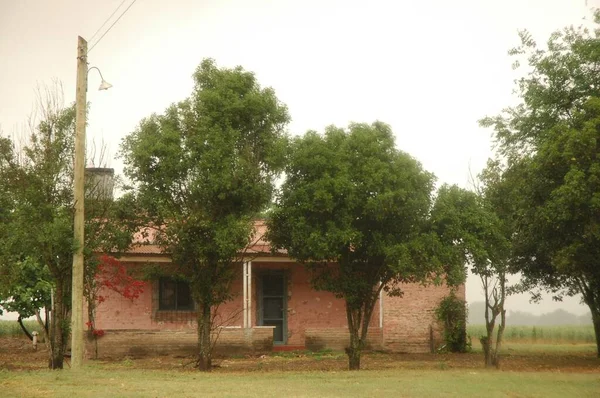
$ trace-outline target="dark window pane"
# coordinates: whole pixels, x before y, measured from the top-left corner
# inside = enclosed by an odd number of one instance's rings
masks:
[[[269,321],[265,320],[264,323],[265,326],[275,326],[275,328],[273,332],[273,341],[281,343],[284,342],[283,335],[283,321]]]
[[[193,310],[193,303],[189,286],[186,282],[176,281],[169,278],[159,278],[159,310]]]
[[[263,308],[263,319],[283,319],[283,298],[264,298],[263,303],[264,307]]]
[[[177,282],[177,310],[192,309],[192,303],[190,289],[188,284],[184,282]]]
[[[284,280],[282,275],[264,275],[262,279],[263,285],[263,296],[283,296],[284,292]]]
[[[159,305],[159,309],[176,309],[176,283],[173,281],[165,278],[161,278],[159,282],[159,290],[160,288],[159,297],[160,300]]]

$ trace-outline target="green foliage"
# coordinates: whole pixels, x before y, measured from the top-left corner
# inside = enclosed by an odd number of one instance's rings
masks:
[[[312,131],[294,140],[281,194],[268,222],[269,228],[268,238],[276,247],[285,248],[291,256],[308,265],[314,272],[313,282],[317,288],[330,291],[345,298],[351,308],[360,307],[364,301],[372,298],[375,286],[381,281],[386,282],[389,290],[399,294],[395,282],[425,279],[432,274],[432,268],[415,266],[416,261],[425,260],[425,254],[420,252],[430,237],[422,234],[431,200],[433,176],[422,170],[421,166],[408,155],[395,149],[393,135],[388,126],[380,122],[372,125],[360,124],[351,125],[348,131],[330,126],[323,137]],[[330,267],[323,265],[329,261],[338,263],[340,267]]]
[[[514,255],[514,267],[525,275],[523,291],[539,284],[560,296],[580,293],[590,308],[596,329],[597,343],[600,349],[600,225],[600,142],[600,77],[596,70],[600,52],[600,31],[570,27],[550,35],[546,48],[539,48],[527,32],[521,32],[521,45],[511,53],[519,59],[524,58],[529,67],[527,74],[518,81],[517,90],[521,103],[497,116],[483,119],[481,125],[492,127],[502,160],[497,166],[502,176],[500,187],[505,190],[514,206],[515,233],[513,237]],[[600,17],[600,12],[596,11],[596,22]]]
[[[488,196],[488,185],[483,192],[475,193],[453,186],[444,185],[440,189],[431,216],[433,227],[446,247],[452,248],[455,262],[462,260],[470,265],[472,273],[480,277],[483,286],[485,301],[485,317],[488,327],[485,337],[488,349],[484,350],[487,365],[492,363],[492,357],[498,358],[499,343],[493,348],[491,347],[497,315],[501,315],[497,341],[501,341],[501,337],[505,323],[504,303],[507,294],[506,279],[510,257],[510,223],[505,223],[502,216]],[[453,335],[452,328],[448,330],[451,349],[462,350],[463,337],[466,345],[466,336]]]
[[[270,215],[268,238],[276,248],[286,249],[290,256],[305,264],[311,272],[312,282],[315,288],[328,291],[345,300],[351,340],[349,351],[351,369],[359,366],[359,353],[363,345],[373,308],[382,288],[390,295],[402,295],[401,283],[441,283],[443,274],[449,284],[461,283],[465,279],[464,254],[451,242],[442,242],[429,217],[432,205],[433,175],[423,170],[420,164],[409,155],[395,148],[394,137],[390,127],[382,122],[370,124],[351,124],[347,130],[333,126],[327,128],[324,135],[311,132],[292,141],[285,181],[277,201]]]
[[[271,88],[261,88],[254,75],[239,67],[232,69],[218,68],[212,60],[204,60],[194,74],[195,88],[190,97],[169,107],[162,115],[152,115],[142,121],[137,129],[124,139],[121,150],[127,176],[133,181],[139,208],[147,218],[147,224],[157,230],[156,241],[166,253],[170,254],[178,268],[175,273],[188,278],[199,311],[198,326],[205,339],[209,339],[212,307],[231,299],[230,284],[235,275],[235,264],[253,234],[253,219],[269,205],[273,191],[274,181],[285,160],[286,137],[283,130],[289,119],[286,107],[279,102]],[[210,343],[205,340],[201,342],[201,366],[211,365],[209,351]]]
[[[468,343],[466,330],[467,308],[465,301],[457,297],[453,290],[450,294],[442,299],[435,311],[436,317],[444,325],[444,339],[447,351],[452,352],[467,352],[469,347]]]
[[[502,221],[491,204],[484,195],[462,189],[456,186],[443,185],[439,190],[437,198],[431,216],[433,227],[445,245],[454,249],[455,262],[458,262],[466,257],[473,273],[480,276],[492,276],[505,271],[510,253],[510,246],[509,239],[505,236],[508,234]]]
[[[43,307],[51,313],[49,329],[44,331],[49,334],[53,367],[62,368],[62,358],[69,335],[69,314],[71,302],[71,274],[74,248],[80,243],[73,240],[73,159],[75,112],[74,107],[63,107],[59,86],[38,93],[38,111],[41,116],[37,124],[32,123],[30,134],[18,148],[18,140],[0,139],[0,203],[4,206],[0,212],[0,307],[17,312],[24,318],[34,315]],[[94,250],[119,251],[130,244],[132,228],[124,222],[125,207],[116,202],[93,200],[86,204],[86,215],[84,251],[87,260],[85,266],[86,277],[94,276]],[[55,295],[51,301],[51,292]]]

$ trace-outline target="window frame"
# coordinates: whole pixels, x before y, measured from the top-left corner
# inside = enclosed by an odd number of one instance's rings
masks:
[[[195,310],[195,304],[192,298],[191,290],[189,286],[189,283],[169,277],[159,277],[158,280],[158,311],[167,312],[187,312]],[[169,282],[174,284],[174,291],[175,305],[172,307],[163,307],[163,282]],[[179,291],[179,284],[186,284],[189,292],[189,305],[182,308],[178,305]]]

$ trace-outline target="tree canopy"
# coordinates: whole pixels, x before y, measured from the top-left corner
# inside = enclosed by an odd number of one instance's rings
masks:
[[[570,27],[550,35],[546,47],[539,47],[528,32],[521,32],[521,45],[510,52],[519,60],[525,59],[529,71],[518,81],[517,92],[521,100],[517,106],[508,108],[498,116],[484,118],[481,123],[492,128],[499,147],[502,178],[497,184],[509,194],[514,207],[515,232],[513,236],[514,266],[524,274],[526,289],[538,284],[555,293],[557,297],[581,293],[592,313],[598,346],[600,347],[600,202],[600,77],[597,72],[600,55],[600,31],[590,32],[586,29]],[[596,12],[596,23],[600,16]]]
[[[286,170],[286,179],[270,216],[268,237],[275,247],[286,249],[291,257],[305,264],[312,272],[312,282],[316,288],[332,292],[345,300],[351,340],[348,352],[350,369],[360,368],[360,352],[364,344],[373,308],[382,289],[393,296],[402,294],[400,282],[438,282],[444,272],[449,283],[458,283],[464,280],[464,261],[453,261],[455,249],[442,244],[430,223],[434,177],[409,155],[396,149],[393,134],[389,126],[380,122],[370,124],[352,124],[346,129],[330,126],[323,135],[312,132],[293,140]]]
[[[261,88],[254,74],[239,67],[231,69],[217,67],[213,60],[202,61],[194,74],[194,89],[190,97],[169,107],[162,115],[152,115],[142,121],[137,129],[124,139],[122,149],[126,173],[133,182],[138,202],[148,218],[148,223],[157,229],[157,241],[165,252],[171,255],[179,273],[189,281],[198,312],[199,350],[198,367],[203,370],[211,369],[211,322],[215,307],[231,298],[229,286],[236,272],[234,265],[253,233],[253,219],[271,202],[274,180],[285,159],[286,138],[284,129],[289,120],[287,109],[278,99],[271,88]]]
[[[71,282],[74,242],[73,231],[73,183],[74,107],[63,107],[60,86],[54,86],[38,92],[38,102],[36,107],[38,115],[30,125],[29,135],[20,141],[0,137],[0,246],[0,306],[11,311],[17,311],[22,318],[37,315],[40,321],[39,310],[46,309],[46,323],[44,327],[49,348],[49,366],[54,369],[61,369],[70,331],[68,315],[71,301]],[[127,223],[120,222],[127,213],[125,207],[119,207],[118,203],[95,201],[86,210],[86,215],[84,251],[86,256],[85,272],[94,275],[96,262],[94,251],[108,251],[128,247],[131,241],[131,229]]]

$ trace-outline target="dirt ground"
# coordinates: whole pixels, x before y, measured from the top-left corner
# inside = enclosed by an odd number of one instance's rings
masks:
[[[341,371],[347,369],[347,358],[343,352],[324,351],[315,353],[307,352],[283,352],[264,355],[250,355],[214,359],[215,372],[288,371]],[[502,371],[562,372],[579,373],[600,373],[600,361],[592,350],[584,350],[541,352],[521,352],[508,349],[503,358]],[[370,352],[363,355],[362,369],[426,369],[430,370],[441,369],[481,369],[483,362],[482,354],[477,352],[465,354],[394,354],[378,352]],[[23,371],[47,368],[47,354],[44,344],[40,344],[37,351],[33,349],[30,341],[25,338],[9,337],[0,337],[0,370]],[[108,361],[88,360],[89,364],[102,367],[106,366],[127,367],[138,369],[164,369],[188,371],[193,370],[192,357],[163,356],[139,358],[120,358]]]

